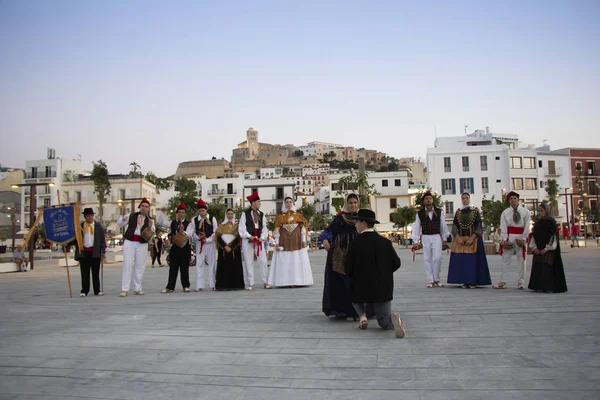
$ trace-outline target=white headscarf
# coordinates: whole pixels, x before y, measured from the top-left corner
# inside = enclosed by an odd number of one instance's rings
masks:
[[[468,208],[474,209],[475,207],[470,204],[470,198],[471,200],[470,193],[465,191],[461,195],[461,205],[460,209],[463,210],[467,209]],[[464,195],[464,194],[468,195],[469,199],[469,204],[465,206],[465,205],[462,204],[462,195]]]
[[[288,209],[285,203],[286,203],[285,200],[288,198],[292,199],[288,195],[284,201],[282,205],[281,213],[285,213],[289,211],[297,212],[295,205],[293,203],[293,198],[292,201],[292,205],[291,209]]]

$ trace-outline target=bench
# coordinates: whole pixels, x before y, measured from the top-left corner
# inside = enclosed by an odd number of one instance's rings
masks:
[[[0,273],[19,272],[19,268],[16,262],[8,262],[4,263],[0,263]]]

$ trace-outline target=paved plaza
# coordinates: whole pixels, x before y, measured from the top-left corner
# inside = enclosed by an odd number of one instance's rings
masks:
[[[0,274],[0,336],[0,400],[15,399],[324,399],[525,399],[599,399],[600,391],[600,248],[592,247],[581,249],[566,249],[563,257],[569,291],[563,294],[541,294],[516,290],[516,273],[511,274],[508,290],[464,289],[453,286],[427,290],[422,255],[413,263],[410,250],[398,249],[403,265],[395,275],[394,309],[402,315],[409,338],[395,340],[393,332],[380,330],[373,319],[366,331],[356,330],[354,322],[327,319],[320,311],[325,251],[310,253],[316,285],[308,288],[265,290],[258,286],[254,291],[182,293],[179,285],[175,293],[161,294],[167,280],[168,268],[147,268],[144,280],[145,296],[119,297],[121,264],[106,265],[104,273],[104,297],[68,298],[66,271],[51,260],[37,262],[35,272]],[[488,256],[494,283],[500,274],[500,256]],[[74,297],[80,290],[79,268],[71,268]],[[448,256],[444,255],[442,276],[447,276]]]

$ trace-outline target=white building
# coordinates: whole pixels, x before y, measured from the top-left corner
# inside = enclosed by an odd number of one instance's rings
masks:
[[[203,198],[206,203],[224,203],[229,208],[234,208],[240,205],[244,205],[245,198],[243,195],[245,178],[245,174],[241,173],[231,177],[215,178],[207,178],[204,176],[195,180],[199,188],[199,197]]]
[[[245,198],[253,193],[257,191],[261,201],[261,210],[266,214],[280,214],[284,200],[287,196],[293,198],[297,207],[301,206],[305,198],[299,199],[295,194],[296,178],[281,178],[277,179],[263,179],[245,180],[242,196],[244,208],[249,205]]]
[[[266,167],[260,169],[260,178],[263,179],[267,179],[280,178],[283,174],[283,168],[281,167]]]
[[[314,202],[317,214],[330,214],[331,212],[330,186],[324,187],[318,187],[314,195]]]
[[[310,142],[303,146],[299,146],[298,149],[303,152],[303,156],[316,156],[322,160],[324,154],[336,148],[343,148],[343,145],[336,144],[323,142],[314,141]]]
[[[539,190],[538,197],[540,201],[549,199],[546,189],[548,180],[554,179],[559,186],[559,194],[564,192],[564,190],[571,187],[571,176],[573,175],[571,169],[571,163],[569,149],[564,149],[552,151],[548,145],[546,145],[537,149],[538,174]],[[557,198],[558,209],[553,211],[555,218],[559,222],[566,222],[566,207],[564,204],[565,200],[564,196]]]
[[[401,170],[390,172],[372,172],[368,174],[368,183],[375,186],[375,190],[381,194],[369,198],[371,208],[376,214],[377,219],[380,223],[377,228],[381,232],[391,231],[394,230],[391,214],[395,212],[397,208],[414,205],[414,194],[419,190],[409,185],[410,175],[410,170]],[[330,209],[332,213],[337,211],[335,205],[343,204],[346,195],[353,192],[357,193],[359,188],[346,188],[341,186],[339,179],[349,174],[332,174],[330,177]]]
[[[441,194],[447,218],[452,218],[455,211],[461,204],[460,196],[465,190],[471,194],[471,204],[481,207],[483,198],[490,199],[494,196],[497,200],[502,198],[503,194],[512,189],[511,184],[511,172],[509,166],[510,159],[509,148],[514,148],[519,138],[515,135],[494,134],[487,131],[478,130],[469,135],[454,137],[440,137],[436,139],[433,148],[428,148],[427,155],[427,162],[428,184],[431,189]]]
[[[65,158],[55,157],[55,149],[48,149],[47,158],[40,160],[31,160],[25,162],[25,174],[22,183],[30,184],[33,183],[47,183],[53,186],[39,186],[35,188],[35,208],[40,207],[48,207],[73,201],[60,196],[64,179],[74,175],[83,174],[85,170],[81,161]],[[32,189],[29,187],[21,187],[21,193],[22,197],[21,202],[21,230],[30,225],[30,198]]]

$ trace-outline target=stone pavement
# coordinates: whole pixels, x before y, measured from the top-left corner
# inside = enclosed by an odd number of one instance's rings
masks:
[[[167,280],[167,268],[147,268],[144,280],[145,296],[117,297],[120,286],[120,263],[105,266],[105,297],[68,298],[65,269],[39,261],[35,271],[0,275],[0,400],[15,399],[313,399],[504,399],[600,399],[600,249],[592,248],[568,250],[564,256],[569,292],[564,294],[540,294],[516,290],[513,281],[509,290],[445,288],[427,289],[422,255],[413,264],[410,251],[398,250],[404,266],[395,274],[395,298],[393,308],[401,313],[410,338],[396,340],[391,331],[382,331],[373,320],[366,331],[356,330],[355,323],[328,319],[320,312],[325,251],[310,253],[316,285],[309,288],[221,292],[182,293],[160,294]],[[499,276],[500,256],[489,256],[493,281]],[[78,295],[80,279],[78,268],[71,268],[74,294]],[[443,256],[443,276],[447,274],[448,255]]]

